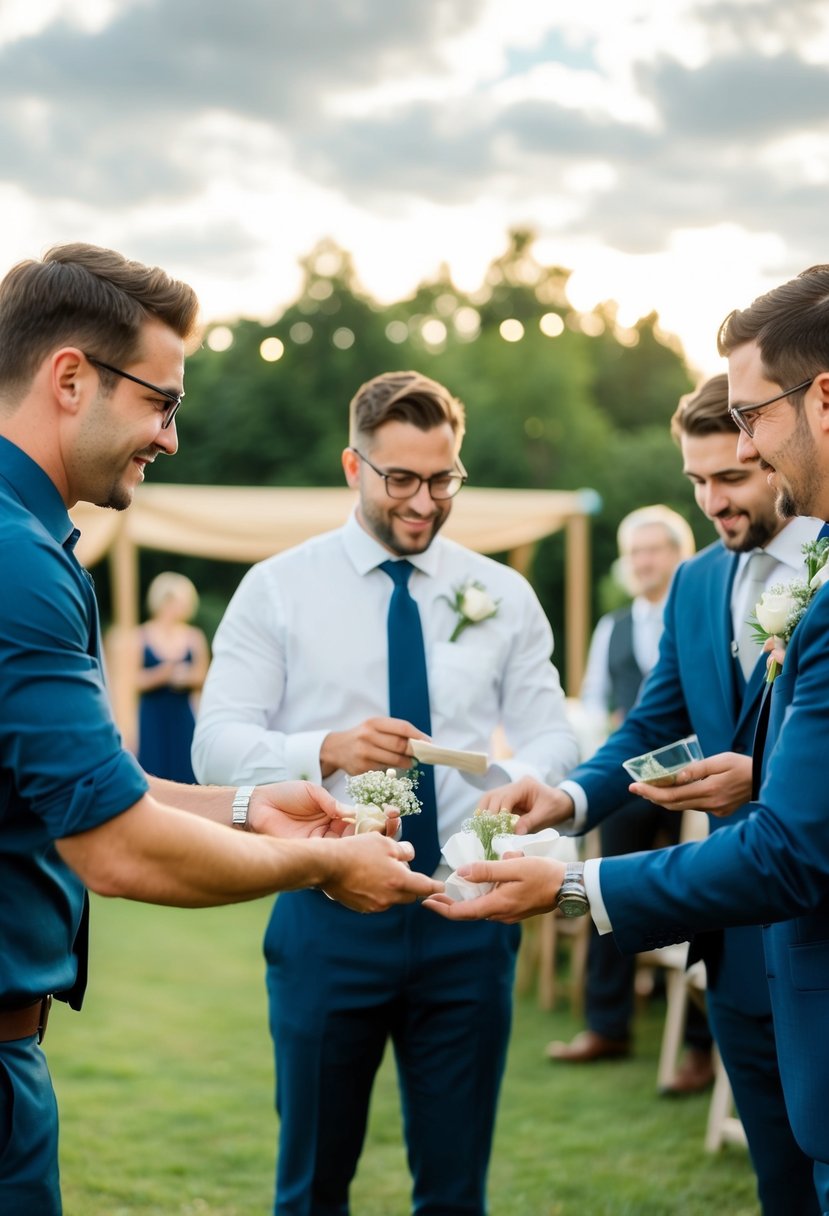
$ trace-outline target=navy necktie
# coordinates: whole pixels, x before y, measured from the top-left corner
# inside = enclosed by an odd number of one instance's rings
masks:
[[[829,523],[824,523],[816,539],[818,540],[826,538],[829,538]]]
[[[379,567],[392,579],[394,586],[390,601],[387,622],[388,644],[389,716],[405,719],[427,734],[431,734],[431,725],[427,669],[422,629],[418,607],[408,590],[408,580],[414,568],[407,560],[382,562]],[[402,817],[402,836],[413,844],[416,855],[411,868],[432,875],[440,860],[440,847],[437,832],[437,813],[433,766],[421,766],[416,793],[422,805],[421,814]]]

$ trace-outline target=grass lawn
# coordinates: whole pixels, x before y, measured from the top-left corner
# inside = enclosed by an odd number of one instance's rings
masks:
[[[66,1216],[263,1216],[271,1211],[276,1122],[272,1107],[273,1076],[260,944],[271,901],[224,909],[192,912],[93,900],[92,978],[83,1014],[77,1016],[61,1004],[53,1009],[46,1046],[62,1112],[61,1157]],[[550,1065],[541,1054],[549,1037],[569,1037],[579,1026],[566,1008],[543,1014],[531,997],[519,998],[490,1177],[490,1216],[752,1216],[758,1211],[746,1151],[732,1146],[711,1157],[702,1148],[708,1097],[666,1101],[654,1093],[663,1010],[657,1003],[639,1016],[637,1054],[632,1060],[574,1068]],[[409,1182],[402,1145],[393,1063],[387,1056],[375,1091],[369,1136],[351,1198],[354,1216],[407,1216]]]

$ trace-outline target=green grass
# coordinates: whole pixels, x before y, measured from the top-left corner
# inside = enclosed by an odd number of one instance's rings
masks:
[[[272,1108],[272,1062],[260,946],[270,902],[193,913],[94,900],[92,978],[84,1011],[78,1016],[60,1004],[54,1008],[46,1046],[62,1112],[61,1157],[66,1216],[249,1216],[271,1212],[276,1123]],[[708,1098],[661,1100],[654,1092],[663,1010],[657,1003],[639,1016],[637,1055],[632,1060],[577,1068],[550,1065],[542,1056],[550,1037],[568,1037],[580,1026],[566,1008],[544,1014],[530,997],[519,998],[490,1177],[490,1216],[749,1216],[757,1211],[753,1179],[745,1150],[732,1146],[711,1157],[702,1148]],[[351,1196],[354,1216],[406,1216],[410,1183],[403,1153],[393,1064],[387,1056],[375,1092],[368,1140]]]

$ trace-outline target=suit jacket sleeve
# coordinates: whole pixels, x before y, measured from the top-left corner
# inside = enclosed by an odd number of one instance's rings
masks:
[[[829,730],[829,592],[819,591],[793,636],[783,670],[773,689],[767,765],[757,807],[743,822],[721,828],[705,840],[654,853],[607,859],[600,864],[600,880],[603,899],[620,948],[627,953],[689,938],[697,930],[781,921],[829,908],[829,797],[825,771],[824,746]]]
[[[631,779],[621,765],[624,760],[685,736],[692,730],[682,685],[677,644],[678,608],[683,599],[683,580],[688,574],[681,566],[675,576],[665,609],[663,630],[658,661],[644,682],[637,703],[622,724],[590,760],[578,766],[568,777],[584,789],[588,802],[588,816],[584,830],[590,830],[631,797],[628,790]]]

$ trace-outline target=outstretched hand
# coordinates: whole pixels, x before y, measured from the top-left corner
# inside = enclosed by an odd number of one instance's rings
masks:
[[[306,781],[287,781],[256,787],[251,798],[248,818],[250,829],[258,833],[283,838],[295,838],[341,837],[354,834],[354,826],[349,817],[350,808],[344,806],[322,787]]]
[[[547,827],[552,827],[572,817],[575,808],[571,797],[560,789],[548,786],[531,777],[524,777],[517,781],[486,792],[479,798],[478,807],[493,814],[501,810],[511,811],[521,816],[515,830],[518,835],[532,833]]]
[[[435,895],[424,900],[424,906],[447,919],[460,921],[487,920],[510,924],[553,909],[567,868],[564,863],[556,860],[510,853],[497,862],[477,862],[461,867],[457,873],[472,883],[497,883],[491,892],[471,900],[455,901],[444,895]]]
[[[752,758],[741,753],[726,752],[691,763],[676,775],[674,785],[658,786],[642,782],[632,783],[629,787],[630,792],[666,809],[680,811],[691,809],[706,811],[718,817],[725,817],[751,799]]]
[[[443,891],[443,884],[410,869],[407,863],[415,856],[411,842],[393,840],[378,833],[369,833],[337,842],[331,849],[328,861],[328,872],[321,887],[327,895],[355,911],[364,912],[383,911],[394,905],[440,895]]]

